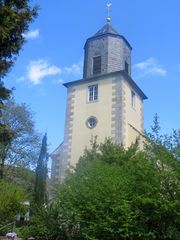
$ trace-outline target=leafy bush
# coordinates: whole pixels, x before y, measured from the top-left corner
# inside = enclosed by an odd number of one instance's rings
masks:
[[[180,177],[180,131],[174,131],[173,135],[163,137],[159,135],[157,122],[155,122],[154,130],[154,135],[149,135],[147,139],[147,143],[143,151],[138,150],[138,144],[134,144],[128,150],[122,147],[114,144],[109,139],[99,146],[95,142],[90,150],[86,150],[73,172],[70,172],[64,183],[58,185],[55,189],[54,198],[52,204],[38,212],[34,216],[31,220],[30,229],[30,233],[39,238],[37,239],[57,239],[106,240],[114,239],[119,240],[151,240],[155,239],[162,240],[180,240]]]

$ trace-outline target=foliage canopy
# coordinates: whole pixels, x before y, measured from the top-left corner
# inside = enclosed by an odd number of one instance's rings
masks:
[[[2,113],[2,120],[3,122],[13,134],[13,138],[9,144],[5,145],[1,145],[0,152],[1,152],[2,170],[4,170],[4,173],[13,179],[16,172],[15,170],[20,167],[31,168],[35,167],[37,162],[40,149],[40,136],[36,131],[32,113],[30,109],[26,104],[22,103],[23,104],[18,104],[12,99],[5,103],[3,112]],[[6,165],[6,168],[3,167]]]
[[[70,172],[64,183],[57,186],[52,204],[40,211],[33,217],[29,230],[33,234],[38,235],[40,239],[87,239],[96,240],[100,239],[139,240],[150,239],[167,240],[176,240],[180,239],[180,201],[180,161],[179,163],[180,132],[176,131],[170,136],[160,136],[157,126],[158,122],[155,121],[154,128],[154,133],[149,136],[148,143],[143,151],[139,151],[137,144],[132,145],[129,149],[125,149],[112,143],[111,140],[107,140],[98,146],[94,143],[91,150],[86,150],[73,172]]]
[[[37,7],[33,7],[29,4],[29,0],[0,0],[0,21],[1,25],[0,30],[0,79],[2,79],[7,73],[13,64],[15,60],[15,56],[18,55],[19,52],[23,45],[25,41],[25,39],[23,35],[24,32],[28,30],[29,25],[37,14]]]
[[[23,203],[25,199],[25,194],[24,190],[20,187],[13,183],[8,183],[7,181],[1,180],[0,181],[0,224],[0,228],[7,224],[8,223],[12,223],[12,226],[15,219],[16,214],[23,213],[24,213],[25,207],[23,204]]]
[[[29,0],[0,0],[0,178],[2,178],[3,172],[2,174],[3,160],[4,156],[2,156],[2,148],[7,147],[11,142],[14,136],[13,133],[5,123],[1,120],[2,110],[4,106],[4,102],[9,99],[12,92],[12,90],[7,89],[4,85],[2,80],[6,75],[9,71],[13,65],[20,50],[25,42],[25,38],[23,34],[28,31],[29,25],[37,15],[38,6],[33,7],[30,5]]]

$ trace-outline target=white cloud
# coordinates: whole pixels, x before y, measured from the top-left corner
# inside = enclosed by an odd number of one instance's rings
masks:
[[[79,63],[75,64],[73,64],[69,67],[64,67],[63,69],[63,73],[67,74],[78,75],[82,75],[83,64],[81,60]]]
[[[28,80],[35,85],[40,84],[43,78],[48,77],[46,76],[51,76],[61,74],[61,72],[62,72],[60,68],[54,65],[50,65],[47,61],[41,59],[37,61],[31,61],[28,67],[28,71],[27,76]]]
[[[27,39],[35,39],[39,37],[39,29],[34,29],[36,30],[31,30],[24,34],[22,35]]]
[[[145,77],[143,76],[148,75],[160,76],[164,77],[168,74],[167,73],[166,69],[162,68],[152,56],[151,58],[150,58],[145,61],[135,64],[133,67],[141,71],[142,75],[141,77]]]
[[[83,69],[83,65],[82,61],[75,63],[68,67],[60,67],[50,64],[47,60],[43,59],[40,59],[36,61],[30,61],[27,67],[27,71],[25,75],[18,78],[17,81],[20,82],[28,82],[34,85],[38,85],[42,83],[43,79],[50,76],[54,76],[51,80],[52,83],[61,84],[66,81],[67,77],[69,78],[68,74],[69,75],[71,75],[71,80],[76,77],[81,77]]]

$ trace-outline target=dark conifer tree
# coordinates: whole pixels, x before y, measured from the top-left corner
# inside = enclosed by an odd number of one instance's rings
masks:
[[[34,198],[34,202],[35,206],[40,206],[46,203],[47,197],[46,187],[47,173],[47,163],[48,159],[47,144],[47,134],[45,134],[43,138],[42,143],[41,149],[39,157],[37,164],[36,171],[35,189]]]

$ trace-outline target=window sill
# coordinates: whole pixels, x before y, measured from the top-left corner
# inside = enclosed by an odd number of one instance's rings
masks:
[[[100,101],[98,100],[88,101],[87,99],[86,103],[88,104],[92,103],[96,103]]]

